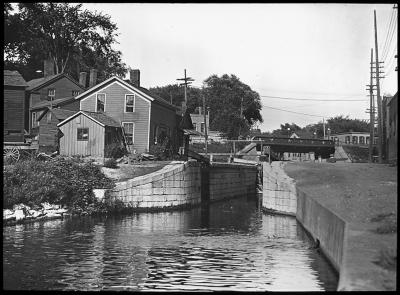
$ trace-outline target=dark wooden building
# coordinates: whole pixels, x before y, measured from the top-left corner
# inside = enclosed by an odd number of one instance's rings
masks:
[[[39,151],[44,152],[52,152],[59,151],[59,137],[60,135],[58,126],[56,125],[78,112],[76,111],[64,109],[47,107],[38,118],[39,125],[38,130],[38,137]]]
[[[25,94],[25,90],[28,85],[18,71],[14,71],[4,70],[4,90],[3,113],[3,138],[4,142],[24,142],[24,119],[25,107],[24,102]]]
[[[43,102],[49,102],[57,103],[59,99],[64,99],[78,96],[81,92],[85,91],[85,87],[65,73],[55,75],[51,75],[36,79],[27,82],[28,86],[25,101],[26,105],[30,107],[26,109],[25,118],[26,120],[25,127],[31,134],[32,128],[37,127],[38,118],[47,106],[46,103],[44,108],[39,109],[39,106],[43,106]],[[71,103],[74,101],[70,99],[69,109],[79,111],[79,102]],[[65,108],[65,104],[59,107]]]

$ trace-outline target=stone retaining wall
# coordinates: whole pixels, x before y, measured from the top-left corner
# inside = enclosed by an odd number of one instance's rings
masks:
[[[122,201],[126,207],[133,208],[157,208],[180,207],[199,204],[201,201],[201,185],[200,164],[195,161],[190,161],[186,162],[172,162],[161,169],[152,173],[125,181],[117,183],[114,189],[108,191],[106,195],[106,201],[113,202],[117,200]]]
[[[214,201],[240,196],[252,194],[256,194],[257,167],[254,165],[248,165],[228,163],[214,163],[210,166],[209,183],[209,197],[210,201]]]
[[[294,180],[286,175],[283,169],[284,162],[275,161],[270,164],[267,162],[263,162],[263,197],[262,206],[264,210],[273,212],[286,214],[296,216],[297,206],[296,188]]]

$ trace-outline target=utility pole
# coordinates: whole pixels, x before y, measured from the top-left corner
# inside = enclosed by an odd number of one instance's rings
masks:
[[[370,102],[370,107],[369,111],[370,115],[370,131],[369,152],[369,162],[372,163],[373,161],[373,145],[374,135],[375,117],[374,113],[375,113],[374,105],[373,86],[374,88],[373,81],[373,50],[371,47],[370,73],[370,84],[366,86],[368,86],[367,90],[369,90]]]
[[[323,139],[325,140],[326,139],[325,132],[325,122],[323,117]]]
[[[191,78],[186,76],[186,69],[184,69],[184,78],[179,78],[176,80],[185,81],[182,83],[178,85],[184,85],[184,105],[183,109],[184,113],[186,111],[187,103],[187,89],[188,85],[189,85],[195,80]]]
[[[380,70],[379,61],[378,48],[377,31],[376,14],[376,10],[374,10],[374,20],[375,42],[375,73],[377,92],[377,96],[378,118],[378,145],[379,163],[383,163],[383,128],[382,107],[382,103],[380,95],[380,80],[379,82],[380,76],[379,78]]]
[[[203,103],[204,121],[204,129],[205,141],[205,153],[207,157],[208,149],[208,141],[207,124],[207,111],[206,107],[205,96],[202,90],[201,94],[202,94]]]

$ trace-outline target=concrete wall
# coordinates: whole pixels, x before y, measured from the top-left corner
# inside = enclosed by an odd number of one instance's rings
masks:
[[[275,161],[270,164],[267,162],[263,162],[263,196],[262,207],[267,211],[286,214],[291,215],[296,215],[297,207],[296,187],[294,180],[286,175],[283,169],[284,162]]]
[[[252,194],[256,194],[257,167],[254,165],[232,164],[224,163],[213,163],[210,168],[210,185],[209,187],[210,201],[215,201],[230,198],[241,195]]]
[[[201,182],[200,175],[200,165],[195,161],[187,162],[173,162],[160,170],[149,174],[125,181],[117,183],[115,188],[106,194],[106,201],[113,202],[119,200],[123,202],[126,207],[135,208],[156,208],[179,207],[201,204],[201,191],[200,186]]]

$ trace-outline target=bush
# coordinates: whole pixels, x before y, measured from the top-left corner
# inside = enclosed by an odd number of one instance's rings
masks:
[[[105,155],[106,157],[110,157],[115,159],[123,157],[125,155],[127,155],[127,151],[125,147],[118,143],[113,143],[111,144],[106,146],[105,151]]]
[[[64,159],[60,157],[47,161],[39,161],[35,159],[20,161],[14,165],[9,166],[4,169],[3,178],[4,185],[3,190],[3,208],[12,208],[13,205],[20,203],[33,207],[39,206],[43,202],[62,205],[75,209],[79,208],[83,210],[89,206],[94,206],[98,203],[92,191],[95,188],[111,188],[115,185],[112,180],[108,178],[101,172],[100,167],[90,163],[81,163],[71,159]]]
[[[104,167],[115,169],[118,168],[116,160],[113,158],[106,160],[104,164]]]

